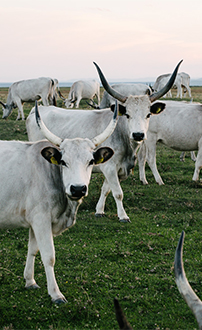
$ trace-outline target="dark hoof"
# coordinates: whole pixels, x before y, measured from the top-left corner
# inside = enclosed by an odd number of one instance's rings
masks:
[[[67,303],[66,299],[64,298],[65,299],[62,298],[58,298],[60,299],[52,300],[52,302],[58,305],[61,305]]]
[[[95,217],[102,218],[100,217],[105,217],[105,214],[104,213],[100,214],[101,213],[95,213]]]
[[[129,218],[127,219],[119,219],[119,222],[124,223],[131,223],[130,219]]]
[[[29,290],[34,289],[38,289],[41,287],[36,284],[34,284],[25,288]]]

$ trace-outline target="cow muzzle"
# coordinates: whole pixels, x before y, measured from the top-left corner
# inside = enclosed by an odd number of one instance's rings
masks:
[[[143,133],[138,132],[136,133],[132,133],[132,137],[134,141],[139,142],[143,141],[145,137],[145,134]]]
[[[70,199],[74,200],[78,200],[85,196],[86,196],[87,192],[87,186],[85,185],[79,186],[71,185],[70,188],[71,195],[70,196],[69,195]]]

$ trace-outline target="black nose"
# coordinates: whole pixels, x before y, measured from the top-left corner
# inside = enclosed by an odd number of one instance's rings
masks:
[[[132,136],[135,141],[142,141],[144,138],[144,133],[138,133],[140,132],[136,133],[133,133]]]
[[[79,199],[84,196],[85,196],[86,192],[87,192],[87,188],[86,185],[81,186],[77,186],[71,185],[70,190],[73,198],[75,198]]]

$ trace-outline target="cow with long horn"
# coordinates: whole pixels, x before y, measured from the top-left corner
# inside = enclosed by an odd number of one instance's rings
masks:
[[[177,248],[176,249],[174,266],[176,283],[179,291],[193,313],[198,323],[199,327],[200,330],[202,330],[202,302],[192,289],[186,277],[186,275],[184,269],[182,257],[183,249],[184,237],[185,235],[184,230],[181,234],[178,244]]]
[[[97,148],[104,140],[108,138],[115,128],[117,123],[117,107],[113,117],[108,125],[103,132],[91,139],[85,138],[63,139],[49,131],[39,114],[37,102],[35,108],[37,125],[46,139],[38,142],[0,141],[0,179],[3,190],[0,191],[0,228],[3,229],[19,227],[24,227],[29,228],[29,240],[26,264],[24,272],[24,276],[26,283],[26,288],[37,288],[38,286],[35,281],[34,276],[34,266],[35,256],[39,250],[44,264],[47,280],[48,292],[54,302],[59,304],[67,301],[60,291],[56,281],[54,272],[55,252],[53,238],[74,225],[76,221],[77,210],[83,199],[88,193],[88,187],[93,167],[110,159],[113,155],[113,150],[108,147],[101,147]]]
[[[119,104],[119,114],[122,115],[119,119],[117,126],[113,133],[103,145],[110,146],[114,151],[114,156],[110,161],[93,169],[94,172],[101,172],[105,175],[105,180],[103,184],[100,197],[96,207],[96,216],[104,216],[105,202],[108,194],[111,190],[116,203],[118,217],[121,222],[131,222],[123,207],[123,192],[121,188],[120,181],[126,179],[134,166],[137,151],[142,141],[146,139],[150,116],[154,114],[156,115],[162,112],[165,106],[162,102],[153,102],[159,98],[171,88],[176,76],[179,66],[182,61],[180,61],[173,73],[167,85],[160,91],[151,95],[126,96],[121,94],[110,87],[100,68],[95,64],[104,88],[114,97],[124,104]],[[83,138],[87,137],[91,139],[95,135],[100,133],[105,125],[110,121],[111,113],[114,109],[114,105],[110,108],[99,110],[70,110],[54,107],[41,107],[40,112],[43,119],[49,129],[54,133],[58,132],[62,138],[72,138],[79,137]],[[43,137],[35,122],[34,113],[34,109],[32,109],[27,119],[26,125],[29,139],[31,141],[37,141]]]

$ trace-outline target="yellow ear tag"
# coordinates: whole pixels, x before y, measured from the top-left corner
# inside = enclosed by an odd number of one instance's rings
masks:
[[[104,159],[104,157],[102,157],[95,163],[97,164],[102,163]]]
[[[118,112],[118,116],[122,116],[122,114],[119,110]]]
[[[159,107],[156,112],[158,114],[160,111],[161,113],[161,108]]]
[[[58,163],[56,159],[52,156],[50,159],[52,164],[54,164],[58,165]]]

